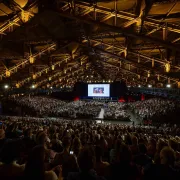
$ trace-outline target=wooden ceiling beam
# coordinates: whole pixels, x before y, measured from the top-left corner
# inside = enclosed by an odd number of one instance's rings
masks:
[[[8,31],[11,27],[14,27],[14,25],[19,26],[20,26],[21,23],[20,22],[22,21],[20,13],[23,11],[21,10],[28,11],[32,8],[37,6],[38,4],[38,0],[35,1],[30,5],[29,6],[24,8],[24,9],[21,8],[18,13],[17,13],[11,18],[4,22],[0,27],[0,34],[5,35],[7,34],[4,32]]]
[[[36,53],[31,55],[26,59],[22,59],[22,61],[14,66],[9,68],[8,70],[8,72],[9,70],[11,75],[16,72],[17,72],[17,69],[22,68],[29,64],[30,64],[31,58],[35,59],[36,58],[39,56],[40,56],[44,53],[50,52],[48,51],[50,50],[54,50],[52,49],[56,48],[56,43],[52,43],[54,44],[51,44],[40,51]],[[6,71],[3,71],[1,75],[0,73],[1,80],[3,77],[6,77]]]
[[[131,32],[131,31],[123,29],[120,27],[115,26],[111,25],[110,25],[93,20],[87,19],[84,18],[79,16],[67,13],[61,12],[59,12],[59,15],[63,17],[70,18],[68,19],[73,19],[81,22],[84,23],[88,24],[102,27],[107,28],[115,32],[121,32],[123,35],[138,39],[140,39],[144,41],[147,41],[152,42],[156,44],[159,44],[167,48],[176,50],[176,51],[180,52],[180,46],[178,45],[173,44],[169,42],[155,38],[146,36],[147,35],[143,35]]]
[[[159,75],[163,78],[172,80],[172,81],[176,82],[179,80],[174,78],[173,78],[166,76],[168,75],[163,74],[157,70],[153,68],[150,68],[146,66],[133,61],[132,60],[123,58],[123,57],[111,52],[109,52],[103,49],[104,48],[94,47],[92,45],[92,48],[96,49],[96,50],[104,53],[111,56],[112,57],[118,58],[118,59],[123,61],[124,62],[130,63],[131,64],[135,66],[136,67],[140,68],[142,70],[147,72],[147,73],[151,71],[152,71],[158,75]],[[80,45],[84,46],[88,46],[85,44],[81,44],[80,42]]]
[[[144,54],[140,53],[127,49],[127,53],[130,55],[136,56],[138,60],[139,56],[140,57],[145,59],[150,62],[152,62],[152,60],[153,60],[158,63],[163,65],[167,62],[160,59],[148,56]],[[100,44],[105,46],[105,50],[107,50],[111,48],[117,49],[117,50],[121,52],[122,50],[122,52],[127,48],[125,47],[121,47],[114,45],[109,44],[102,41],[90,38],[89,40],[93,43],[93,46],[97,46],[98,45]],[[172,67],[173,68],[178,70],[179,72],[180,68],[179,66],[177,66],[171,65]],[[84,42],[85,44],[85,41]],[[99,41],[99,44],[98,43]]]
[[[117,18],[125,19],[126,20],[131,21],[139,17],[136,15],[128,12],[120,11],[119,11],[115,13],[115,10],[100,6],[96,5],[95,6],[90,3],[86,2],[82,2],[82,1],[77,0],[75,1],[74,2],[76,7],[83,9],[92,9],[92,11],[98,12],[107,15],[112,15],[112,17],[116,16],[117,14]],[[154,28],[157,28],[162,26],[162,21],[151,18],[145,18],[144,20],[144,24],[150,26]],[[168,31],[177,32],[175,33],[180,33],[180,28],[171,24],[168,24],[168,28],[167,26]],[[146,1],[147,9],[144,10],[148,12],[152,5],[153,1],[154,0],[144,0]],[[66,4],[70,3],[69,2],[69,0],[58,0]]]
[[[52,64],[51,65],[51,66],[46,67],[39,71],[33,74],[36,76],[36,79],[34,80],[39,81],[38,79],[40,76],[41,78],[43,74],[49,74],[48,75],[49,77],[54,76],[47,73],[49,73],[49,72],[53,73],[53,74],[57,72],[56,70],[56,66],[60,66],[58,65],[62,66],[61,65],[64,61],[66,64],[67,65],[72,62],[74,62],[78,63],[79,58],[80,59],[83,59],[83,62],[86,58],[87,60],[87,56],[85,59],[84,55],[77,57],[76,58],[72,60],[70,57],[70,54],[68,59],[66,59],[62,58],[61,60],[56,62]],[[27,77],[27,78],[23,80],[18,82],[20,85],[21,86],[26,85],[24,84],[29,83],[33,81],[33,77],[31,76]],[[52,70],[52,66],[54,66],[54,70]]]
[[[47,78],[46,78],[39,82],[37,82],[37,85],[38,87],[41,86],[49,81],[49,78],[53,79],[58,77],[58,78],[62,76],[64,73],[64,71],[60,71],[62,72],[58,72],[54,74]],[[82,71],[83,66],[80,67],[76,65],[71,66],[66,68],[66,73],[65,73],[67,77],[67,70],[68,72],[71,68],[71,72],[69,73],[72,73],[72,69],[75,68],[77,69],[74,71]]]

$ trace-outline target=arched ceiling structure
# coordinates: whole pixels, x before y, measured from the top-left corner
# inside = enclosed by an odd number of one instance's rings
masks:
[[[154,85],[171,83],[176,88],[180,79],[180,1],[172,0],[101,0],[97,1],[89,0],[14,0],[0,0],[0,85],[8,84],[12,87],[16,88],[23,87],[30,87],[33,83],[38,87],[72,85],[78,81],[104,81],[126,80],[127,83],[132,85],[139,84],[143,85],[150,84]]]

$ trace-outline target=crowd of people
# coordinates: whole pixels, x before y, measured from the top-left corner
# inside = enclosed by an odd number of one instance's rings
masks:
[[[35,112],[36,112],[37,115],[41,117],[45,116],[52,117],[57,117],[61,116],[61,117],[82,118],[98,118],[101,108],[105,108],[105,111],[104,118],[115,119],[124,118],[129,118],[129,116],[125,109],[125,105],[118,103],[115,102],[107,103],[100,101],[77,101],[67,102],[59,100],[53,98],[37,96],[30,97],[28,96],[24,96],[22,97],[10,99],[13,101],[17,103],[17,105],[27,107],[29,112],[30,109]]]
[[[26,107],[30,110],[34,111],[38,116],[46,116],[56,114],[58,115],[59,114],[58,110],[61,110],[60,107],[62,108],[63,107],[66,105],[66,102],[62,101],[57,99],[51,98],[40,96],[32,96],[34,97],[28,96],[24,96],[20,97],[12,98],[9,99],[15,102],[21,107]],[[65,107],[64,110],[65,111],[66,111]]]
[[[35,96],[31,97],[27,96],[23,96],[18,98],[12,98],[11,100],[21,107],[26,107],[26,112],[30,112],[31,109],[37,116],[42,117],[59,117],[82,118],[97,118],[102,108],[104,108],[104,118],[107,119],[130,120],[131,118],[129,112],[133,112],[132,113],[142,120],[147,119],[159,118],[164,115],[171,113],[178,108],[177,104],[172,101],[155,98],[147,100],[125,103],[114,102],[92,101],[77,101],[67,102],[48,97]]]
[[[32,97],[28,96],[24,96],[22,97],[11,99],[11,100],[15,102],[21,107],[23,106],[28,108],[28,110],[31,110],[35,112],[37,116],[44,117],[42,116],[55,117],[60,117],[58,116],[66,117],[70,117],[74,118],[79,117],[86,117],[84,118],[92,117],[96,117],[100,111],[103,104],[102,102],[91,101],[91,102],[80,101],[76,101],[68,102],[63,101],[52,98],[39,96],[34,96]]]
[[[130,120],[130,116],[127,110],[128,108],[127,104],[123,103],[115,102],[109,102],[105,108],[105,118],[110,119],[117,119],[126,120]]]
[[[56,180],[60,179],[75,180],[93,180],[100,179],[115,180],[119,179],[128,180],[136,180],[169,179],[177,180],[180,178],[179,174],[180,166],[180,128],[173,126],[163,126],[159,127],[147,126],[130,126],[119,124],[97,124],[93,121],[66,120],[54,118],[6,117],[0,117],[1,122],[0,135],[0,180],[20,179],[25,180],[35,179],[42,180]]]
[[[142,119],[146,118],[150,119],[154,117],[159,117],[163,115],[167,115],[167,114],[172,112],[178,108],[176,103],[172,101],[166,99],[162,99],[155,98],[151,99],[143,101],[137,101],[129,104],[130,107],[134,112],[136,114]]]

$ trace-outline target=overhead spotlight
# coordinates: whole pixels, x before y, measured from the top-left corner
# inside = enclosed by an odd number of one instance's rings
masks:
[[[10,87],[7,85],[5,85],[4,88],[7,89]]]
[[[31,85],[33,86],[30,88],[35,89],[35,85]]]
[[[166,86],[167,88],[171,88],[171,84],[167,84]]]
[[[30,56],[29,60],[30,64],[33,64],[35,60],[33,56]]]
[[[53,66],[52,64],[51,69],[54,70],[55,68],[54,64]]]
[[[148,88],[152,88],[152,84],[151,86],[149,83]]]
[[[53,89],[52,85],[50,88],[51,89]]]
[[[141,88],[141,85],[138,85],[139,88]]]

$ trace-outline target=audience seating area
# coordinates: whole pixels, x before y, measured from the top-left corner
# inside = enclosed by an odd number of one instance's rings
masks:
[[[1,116],[0,143],[0,180],[15,179],[19,179],[30,180],[34,179],[42,180],[46,179],[51,180],[65,179],[70,180],[89,180],[100,179],[115,180],[119,179],[128,180],[141,180],[164,179],[179,180],[180,158],[180,128],[176,126],[171,126],[163,125],[159,127],[151,126],[130,126],[119,124],[97,124],[93,121],[65,120],[61,118],[51,118],[9,117]]]
[[[178,108],[178,103],[176,103],[173,101],[172,101],[165,99],[160,99],[155,98],[151,99],[143,101],[139,101],[132,103],[129,104],[129,105],[134,112],[136,114],[142,118],[148,117],[146,118],[151,118],[155,116],[158,116],[167,115],[167,114],[172,112]]]
[[[31,97],[27,96],[21,96],[23,97],[10,98],[9,100],[10,104],[12,102],[16,104],[16,106],[23,107],[23,111],[25,111],[25,114],[32,116],[32,113],[39,117],[55,117],[78,118],[82,118],[86,119],[90,118],[90,119],[98,117],[102,107],[105,109],[104,118],[111,120],[130,120],[131,118],[129,112],[131,112],[138,118],[142,120],[147,119],[149,120],[154,119],[160,119],[164,118],[164,116],[172,114],[178,110],[180,110],[180,107],[178,103],[173,101],[155,98],[143,101],[132,102],[126,103],[113,102],[93,101],[81,101],[67,102],[51,98],[52,97],[47,97],[35,96]]]

